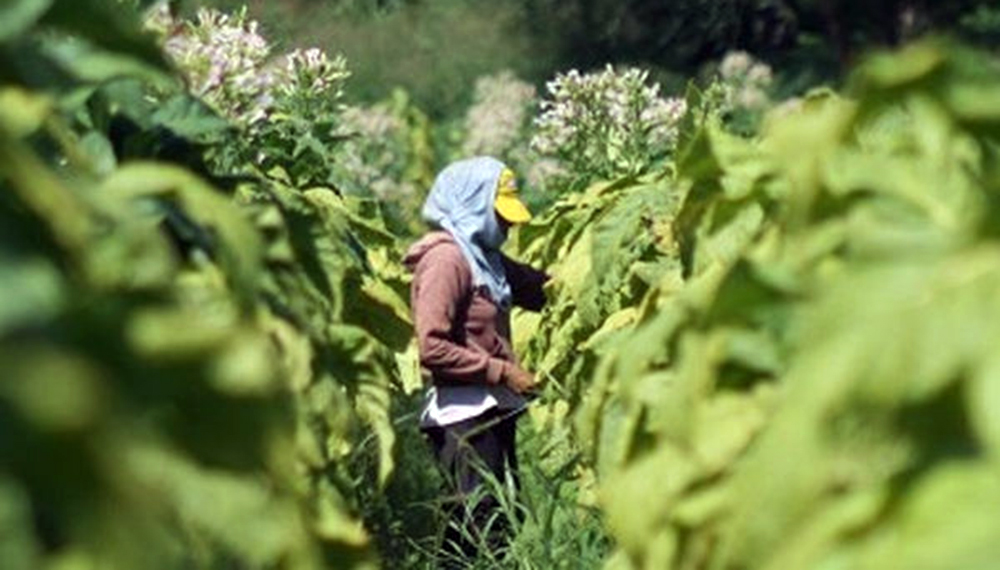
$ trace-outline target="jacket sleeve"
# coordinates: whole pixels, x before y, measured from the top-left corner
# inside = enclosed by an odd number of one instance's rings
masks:
[[[517,262],[503,255],[503,262],[507,278],[511,288],[513,304],[531,311],[540,311],[547,301],[543,286],[550,279],[549,275],[528,265]]]
[[[459,251],[444,247],[436,247],[427,252],[416,266],[412,294],[413,311],[421,365],[430,371],[436,378],[457,382],[499,384],[506,378],[510,363],[479,350],[471,349],[456,341],[454,331],[462,325],[455,320],[462,318],[461,312],[464,304],[471,294],[472,277]]]

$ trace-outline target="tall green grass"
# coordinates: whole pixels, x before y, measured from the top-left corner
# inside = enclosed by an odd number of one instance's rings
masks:
[[[517,433],[521,489],[513,501],[505,490],[508,483],[485,474],[486,484],[479,496],[469,497],[467,505],[473,505],[488,492],[499,500],[499,509],[487,526],[504,526],[511,529],[511,540],[505,548],[491,550],[481,537],[463,535],[478,546],[482,555],[476,560],[462,561],[448,558],[443,543],[448,523],[445,479],[438,469],[430,447],[418,429],[417,420],[421,398],[415,394],[408,399],[400,399],[393,411],[397,433],[396,470],[385,491],[366,496],[360,507],[366,526],[374,536],[384,569],[431,570],[445,566],[475,569],[505,569],[514,570],[599,568],[612,548],[597,509],[586,504],[586,491],[580,477],[580,462],[569,441],[557,439],[537,428],[527,414],[520,419]],[[374,446],[355,467],[360,486],[366,473],[373,473],[376,467]]]

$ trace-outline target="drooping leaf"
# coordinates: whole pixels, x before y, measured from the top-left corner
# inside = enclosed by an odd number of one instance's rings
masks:
[[[4,42],[24,33],[43,16],[53,3],[53,0],[3,0],[0,4],[0,42]]]

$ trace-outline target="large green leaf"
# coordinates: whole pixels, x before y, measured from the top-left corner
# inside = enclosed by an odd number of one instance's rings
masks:
[[[16,87],[0,88],[0,124],[5,131],[15,138],[27,136],[39,130],[52,112],[53,103],[50,98],[32,93]]]
[[[25,33],[38,21],[53,4],[53,0],[0,0],[0,42],[8,41],[12,38]]]
[[[236,291],[248,302],[255,291],[260,269],[260,242],[257,234],[249,223],[229,200],[198,177],[183,169],[163,164],[134,162],[126,165],[116,171],[102,183],[100,193],[118,200],[157,197],[174,200],[196,219],[215,229],[224,244],[215,253],[233,278]]]
[[[138,12],[115,0],[55,0],[41,22],[42,25],[53,26],[105,49],[127,55],[164,70],[168,66],[160,49],[156,44],[152,35],[143,32],[138,16]]]

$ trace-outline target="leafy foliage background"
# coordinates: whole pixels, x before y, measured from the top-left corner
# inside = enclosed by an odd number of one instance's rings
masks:
[[[345,198],[333,187],[297,188],[279,171],[263,173],[246,164],[234,168],[217,149],[240,134],[180,88],[153,43],[116,3],[95,0],[82,7],[76,2],[14,2],[4,9],[2,143],[3,293],[2,297],[3,411],[3,561],[8,568],[75,567],[371,567],[376,561],[358,516],[359,479],[383,486],[392,470],[394,434],[389,417],[389,391],[400,382],[397,356],[406,350],[410,334],[402,273],[395,264],[395,240],[362,200]],[[129,71],[140,79],[120,78],[123,63]],[[38,59],[25,67],[26,53]]]
[[[521,234],[520,252],[556,270],[555,304],[542,315],[537,334],[523,341],[531,363],[571,407],[579,448],[596,472],[598,501],[618,549],[608,568],[884,568],[987,567],[997,554],[991,540],[1000,531],[987,512],[997,489],[992,365],[996,246],[998,76],[995,60],[933,40],[895,54],[872,55],[854,74],[847,97],[822,90],[768,118],[759,137],[749,140],[729,134],[696,91],[689,94],[690,115],[674,169],[645,180],[602,184],[562,202]]]

